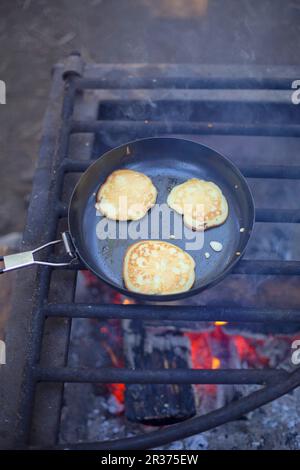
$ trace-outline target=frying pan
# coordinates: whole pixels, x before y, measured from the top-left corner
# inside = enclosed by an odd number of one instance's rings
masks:
[[[162,301],[175,300],[196,294],[220,281],[239,261],[245,250],[253,227],[255,214],[253,199],[248,184],[238,169],[230,160],[211,148],[194,141],[176,137],[152,137],[138,140],[124,144],[107,152],[94,162],[82,175],[72,194],[68,213],[69,237],[63,233],[63,241],[68,252],[72,257],[74,252],[85,266],[99,278],[125,295],[145,300]],[[189,252],[196,262],[195,275],[195,283],[188,292],[166,295],[149,295],[131,292],[125,288],[122,277],[122,267],[124,255],[127,249],[136,240],[120,238],[106,238],[97,236],[98,224],[101,219],[95,208],[95,196],[100,186],[114,170],[125,168],[139,171],[149,176],[158,190],[157,204],[166,203],[167,197],[172,188],[190,178],[197,178],[212,181],[220,187],[228,202],[229,213],[226,221],[223,225],[204,231],[204,248],[190,251],[185,247],[193,233],[187,229],[184,230],[182,239],[159,238],[174,244]],[[210,241],[222,242],[223,250],[216,253],[210,247]],[[24,266],[13,266],[8,257],[4,257],[5,271]],[[33,260],[33,253],[28,260],[27,265],[35,263],[42,264],[52,264]],[[141,221],[129,221],[116,224],[137,224]],[[203,254],[210,251],[211,255],[207,260]],[[145,217],[151,218],[151,209]]]

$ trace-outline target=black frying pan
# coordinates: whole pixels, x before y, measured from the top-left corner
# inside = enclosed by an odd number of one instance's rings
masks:
[[[211,148],[189,140],[173,137],[156,137],[143,139],[128,143],[107,152],[92,164],[81,177],[72,194],[68,212],[69,234],[62,234],[62,240],[56,240],[34,250],[3,257],[4,265],[0,273],[35,264],[62,266],[71,263],[53,263],[36,260],[33,254],[46,246],[63,241],[67,252],[72,256],[76,255],[96,276],[124,294],[146,300],[164,301],[178,299],[193,295],[218,282],[230,271],[243,255],[253,227],[255,214],[253,198],[244,177],[232,162]],[[95,196],[100,186],[113,170],[127,168],[139,171],[149,176],[158,190],[157,204],[166,203],[168,194],[174,186],[194,177],[215,182],[221,189],[228,202],[229,214],[225,223],[220,226],[204,231],[204,247],[200,250],[193,250],[189,252],[196,262],[196,276],[194,286],[187,292],[163,296],[132,293],[125,288],[122,277],[122,268],[125,251],[134,241],[130,239],[110,238],[99,240],[96,234],[97,225],[101,217],[95,213]],[[186,242],[190,240],[191,231],[187,231],[182,239],[164,239],[186,250]],[[214,254],[208,243],[213,240],[221,242],[224,249],[220,252]],[[120,223],[123,224],[138,224],[139,220]],[[210,259],[205,259],[204,254],[211,251]],[[145,217],[149,218],[154,208],[149,211]],[[144,238],[150,238],[150,233]]]
[[[124,294],[142,299],[159,301],[174,300],[193,295],[218,282],[230,271],[243,255],[254,224],[254,202],[249,188],[243,176],[233,163],[211,148],[186,139],[171,137],[156,137],[143,139],[128,143],[107,152],[92,164],[81,177],[72,195],[68,213],[70,235],[76,251],[80,259],[96,276]],[[99,240],[96,235],[96,226],[100,219],[95,210],[95,192],[113,170],[126,168],[139,171],[149,176],[158,190],[157,204],[165,203],[171,188],[193,177],[213,181],[220,187],[228,202],[229,214],[225,223],[218,227],[204,231],[204,247],[199,251],[189,251],[196,262],[196,278],[193,287],[187,292],[163,296],[132,293],[125,288],[122,277],[122,266],[125,250],[135,241],[128,239],[113,239]],[[213,240],[223,243],[223,251],[216,253],[212,251],[208,243]],[[185,240],[164,239],[185,249]],[[210,258],[206,260],[203,254],[207,251],[211,252]],[[135,224],[139,222],[128,221],[123,223]],[[145,217],[150,217],[150,210]]]

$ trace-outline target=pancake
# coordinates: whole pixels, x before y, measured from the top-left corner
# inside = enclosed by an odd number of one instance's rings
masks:
[[[175,186],[171,191],[167,200],[168,205],[178,213],[183,215],[184,225],[193,230],[201,231],[223,224],[227,218],[228,214],[228,205],[226,199],[222,193],[221,189],[213,182],[192,178],[179,185]]]
[[[110,174],[104,183],[100,188],[96,196],[96,202],[95,206],[97,210],[108,218],[114,220],[126,221],[127,220],[137,220],[142,218],[155,203],[157,196],[157,191],[150,178],[142,173],[127,169],[119,169]]]
[[[194,283],[195,279],[195,262],[191,256],[180,248],[168,242],[151,240],[146,240],[135,243],[128,248],[124,258],[123,267],[123,277],[126,288],[131,291],[148,295],[153,294],[160,295],[173,294],[188,291]]]

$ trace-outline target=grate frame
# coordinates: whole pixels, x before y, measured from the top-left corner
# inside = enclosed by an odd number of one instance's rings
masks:
[[[20,295],[15,295],[14,308],[20,316],[24,313],[28,338],[23,342],[20,352],[24,354],[17,372],[21,376],[12,397],[8,397],[8,389],[16,379],[12,371],[0,371],[6,386],[1,396],[9,401],[6,422],[16,430],[13,441],[8,444],[14,447],[34,447],[37,430],[45,426],[45,411],[48,401],[47,384],[57,384],[53,408],[46,411],[51,429],[39,440],[38,447],[61,447],[57,444],[63,389],[65,382],[168,383],[261,384],[263,389],[224,408],[170,427],[166,430],[113,442],[77,444],[73,443],[63,447],[74,448],[117,449],[132,449],[153,447],[220,425],[286,393],[300,384],[300,372],[298,368],[291,374],[281,370],[170,370],[86,369],[68,368],[67,359],[70,331],[72,318],[165,320],[212,321],[235,321],[239,311],[239,321],[260,323],[289,321],[296,324],[300,322],[300,309],[256,308],[108,305],[77,304],[73,302],[76,274],[83,267],[79,262],[61,270],[67,274],[61,289],[69,291],[69,301],[47,301],[54,268],[43,266],[31,269],[27,280],[19,272],[16,277],[17,284],[21,286]],[[86,118],[74,116],[74,106],[87,91],[100,89],[111,98],[112,90],[121,90],[123,95],[134,89],[158,91],[162,88],[170,88],[176,100],[182,90],[220,89],[227,90],[226,99],[246,99],[243,90],[271,90],[273,103],[286,101],[292,82],[300,73],[296,67],[253,68],[180,66],[95,65],[85,66],[79,55],[74,54],[66,67],[59,63],[53,70],[53,85],[44,128],[44,133],[22,248],[29,248],[55,239],[58,221],[66,217],[68,207],[60,200],[66,174],[83,172],[91,162],[72,160],[69,149],[72,134],[109,131],[125,134],[132,130],[132,121],[100,121],[86,113]],[[149,123],[133,122],[137,138],[170,133],[196,135],[200,134],[284,136],[300,137],[300,124],[270,125],[248,125],[232,123],[215,123],[211,126],[206,122],[177,122],[167,123],[158,121]],[[256,260],[240,260],[233,273],[251,275],[258,274],[294,276],[300,275],[300,261]],[[60,323],[56,333],[61,343],[60,359],[54,366],[51,361],[45,366],[39,365],[46,318],[56,319]],[[276,165],[254,165],[239,168],[246,177],[265,178],[300,179],[300,166]],[[300,223],[300,210],[277,210],[263,209],[256,210],[256,222]],[[38,384],[46,384],[41,418],[42,424],[32,429],[37,413],[34,408]],[[13,342],[16,338],[12,334],[7,343],[13,351]],[[13,367],[20,358],[14,355],[9,366]],[[34,294],[27,303],[22,300],[28,297],[30,291]],[[50,248],[47,254],[57,261]],[[37,202],[36,194],[42,199]],[[14,411],[18,407],[18,416]]]

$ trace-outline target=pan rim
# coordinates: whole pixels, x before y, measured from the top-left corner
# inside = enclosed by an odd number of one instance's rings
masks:
[[[253,228],[255,223],[255,205],[252,193],[248,184],[245,178],[237,166],[227,157],[219,151],[208,145],[197,141],[190,138],[178,136],[163,135],[137,139],[129,141],[106,151],[93,162],[88,167],[81,175],[72,192],[68,207],[68,227],[72,242],[76,251],[77,255],[84,265],[90,271],[103,282],[128,297],[147,301],[168,302],[190,297],[214,286],[224,279],[240,261],[243,257],[253,232]],[[98,161],[113,152],[124,147],[145,141],[151,141],[155,139],[164,140],[173,140],[184,141],[198,145],[217,154],[226,163],[242,182],[245,190],[245,195],[249,205],[249,211],[247,237],[246,240],[244,234],[244,245],[236,259],[232,259],[227,265],[217,276],[201,286],[193,287],[189,290],[181,293],[161,295],[150,294],[145,294],[133,292],[122,286],[100,275],[84,258],[76,245],[75,239],[72,233],[72,229],[70,220],[71,216],[72,206],[77,189],[85,176]]]

